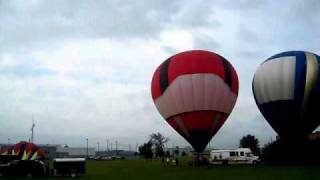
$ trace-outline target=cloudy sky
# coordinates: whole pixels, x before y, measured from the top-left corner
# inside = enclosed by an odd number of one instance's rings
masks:
[[[0,0],[0,142],[27,140],[30,136],[30,129],[33,115],[36,123],[35,134],[35,143],[44,143],[67,144],[71,146],[84,146],[88,137],[90,146],[95,147],[98,141],[104,149],[108,138],[111,142],[119,141],[121,148],[133,147],[147,140],[149,133],[160,132],[171,139],[167,146],[177,145],[184,146],[188,144],[161,118],[153,103],[150,92],[150,83],[155,68],[168,57],[179,52],[194,49],[210,50],[223,56],[231,62],[237,70],[240,81],[240,93],[234,110],[224,125],[212,140],[211,145],[217,148],[229,148],[236,147],[241,136],[250,133],[256,135],[262,144],[274,139],[276,134],[266,122],[255,105],[251,89],[251,83],[255,70],[262,61],[279,52],[290,50],[306,50],[319,54],[320,26],[320,0],[303,0],[267,1],[243,0],[236,1],[220,0],[209,1],[195,0],[185,1],[158,0],[130,1],[126,0],[82,1],[47,0],[13,1]]]

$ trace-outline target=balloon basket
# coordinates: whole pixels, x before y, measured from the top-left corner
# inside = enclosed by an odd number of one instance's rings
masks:
[[[200,166],[209,165],[208,156],[208,154],[206,153],[200,152],[202,153],[196,152],[192,152],[192,154],[193,160],[189,162],[189,165],[196,166]]]

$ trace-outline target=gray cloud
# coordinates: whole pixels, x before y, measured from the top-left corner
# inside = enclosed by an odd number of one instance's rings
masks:
[[[204,49],[212,51],[216,51],[215,52],[221,48],[221,45],[217,42],[214,40],[214,36],[210,36],[202,33],[201,34],[199,33],[194,35],[194,48],[197,49]]]
[[[320,32],[315,30],[319,25],[319,1],[283,1],[275,3],[271,1],[244,1],[230,2],[221,0],[213,2],[199,0],[189,1],[97,1],[31,1],[27,3],[23,1],[0,1],[0,100],[2,104],[0,111],[0,141],[7,141],[7,136],[16,141],[28,138],[32,114],[36,117],[36,140],[41,143],[58,143],[79,146],[84,144],[84,138],[89,137],[91,146],[95,146],[97,141],[105,142],[107,138],[113,141],[118,140],[124,145],[144,142],[150,133],[159,131],[172,139],[167,145],[189,145],[161,117],[153,104],[150,94],[150,83],[153,72],[159,64],[172,55],[190,48],[211,50],[222,55],[230,61],[237,70],[240,82],[240,92],[236,107],[223,127],[212,140],[213,146],[217,148],[236,147],[241,136],[250,133],[256,135],[263,144],[275,136],[274,132],[262,117],[253,100],[251,88],[253,74],[260,63],[275,53],[293,49],[303,49],[318,53]]]
[[[217,5],[227,9],[227,10],[238,11],[245,11],[252,10],[263,9],[263,7],[266,3],[265,1],[253,0],[239,0],[235,2],[230,3],[229,1],[222,0],[218,0],[216,3]]]
[[[172,47],[168,46],[164,46],[162,47],[161,48],[161,49],[169,54],[173,54],[172,55],[179,53],[180,52]]]
[[[0,37],[0,40],[7,45],[2,48],[13,45],[15,49],[18,45],[23,47],[33,45],[44,46],[49,41],[56,41],[56,43],[62,43],[68,39],[73,38],[99,38],[103,37],[112,38],[131,38],[129,37],[157,38],[161,31],[179,28],[197,28],[211,26],[220,26],[220,23],[211,16],[212,12],[212,8],[201,1],[190,3],[182,3],[179,1],[171,2],[173,1],[139,1],[135,2],[129,1],[76,1],[78,3],[61,1],[35,1],[31,3],[26,3],[22,1],[10,1],[1,7],[0,26],[1,26],[0,33],[7,35]]]
[[[238,36],[241,40],[243,42],[247,43],[251,43],[253,44],[258,42],[261,41],[255,32],[248,28],[243,25],[240,25],[239,28],[238,32]]]
[[[29,76],[38,76],[36,77],[42,76],[46,76],[55,75],[56,73],[56,72],[49,69],[43,68],[38,68],[27,65],[22,65],[21,64],[11,67],[0,68],[0,75],[3,76],[18,76],[21,78],[23,78]]]

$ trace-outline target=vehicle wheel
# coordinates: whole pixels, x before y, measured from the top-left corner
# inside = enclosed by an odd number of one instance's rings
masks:
[[[254,160],[252,163],[252,165],[257,165],[258,163],[258,161]]]
[[[223,165],[228,165],[228,161],[226,160],[224,160],[223,163]]]
[[[26,176],[28,178],[32,178],[32,173],[27,173]]]
[[[73,179],[74,178],[77,176],[76,170],[72,169],[71,171],[70,169],[70,175]]]
[[[76,173],[72,173],[69,175],[73,178],[77,177],[76,176]]]

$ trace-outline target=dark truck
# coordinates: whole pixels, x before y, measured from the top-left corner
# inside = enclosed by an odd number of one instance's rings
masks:
[[[19,156],[9,155],[0,155],[0,176],[30,177],[41,177],[46,175],[49,176],[69,176],[73,177],[85,175],[86,169],[85,165],[87,160],[84,158],[57,158],[53,160],[53,166],[51,170],[50,170],[49,163],[45,165],[44,161],[38,160],[22,160],[17,157]]]
[[[1,176],[7,176],[32,177],[40,177],[44,175],[45,170],[45,166],[43,161],[37,160],[21,160],[17,158],[19,157],[12,155],[0,155],[0,172]]]

